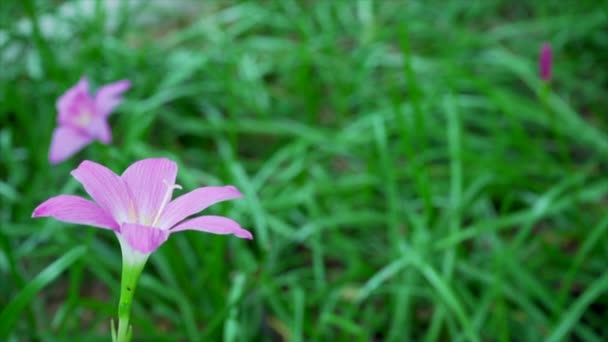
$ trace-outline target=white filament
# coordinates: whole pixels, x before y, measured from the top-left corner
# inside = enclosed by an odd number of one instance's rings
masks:
[[[163,179],[163,182],[167,187],[163,200],[159,209],[153,221],[152,226],[156,226],[157,223],[165,207],[169,202],[171,199],[173,190],[176,189],[182,189],[181,185],[175,184],[169,184],[168,180]]]

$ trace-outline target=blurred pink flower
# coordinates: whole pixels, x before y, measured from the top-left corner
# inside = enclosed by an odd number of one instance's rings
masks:
[[[240,238],[252,239],[252,234],[243,228],[236,222],[226,217],[209,215],[185,219],[218,202],[242,197],[241,193],[233,186],[216,186],[202,187],[180,196],[171,201],[173,190],[181,187],[175,184],[177,165],[173,161],[163,158],[157,159],[145,159],[134,163],[120,176],[102,165],[89,161],[84,161],[71,173],[83,186],[94,202],[75,195],[60,195],[49,199],[38,206],[34,211],[32,217],[42,217],[49,216],[61,221],[98,227],[113,230],[116,234],[120,243],[125,260],[135,263],[144,260],[162,244],[166,241],[171,233],[186,230],[196,230],[216,234],[233,234]]]
[[[540,52],[539,63],[539,69],[540,77],[543,81],[548,82],[551,80],[552,72],[552,50],[550,44],[544,43],[541,48]]]
[[[92,96],[89,89],[89,82],[84,76],[76,85],[65,92],[58,100],[56,104],[58,112],[58,127],[54,130],[49,153],[49,161],[54,164],[62,161],[68,158],[96,139],[106,144],[111,142],[111,131],[107,121],[113,109],[122,102],[121,94],[130,88],[131,84],[129,80],[123,80],[103,86]]]

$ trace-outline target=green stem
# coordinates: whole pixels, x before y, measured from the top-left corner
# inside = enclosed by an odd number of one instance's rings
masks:
[[[145,265],[145,260],[140,263],[129,263],[123,257],[123,263],[121,285],[121,290],[118,308],[118,320],[117,342],[128,342],[131,340],[132,332],[132,328],[129,324],[131,307],[134,293],[140,275]]]

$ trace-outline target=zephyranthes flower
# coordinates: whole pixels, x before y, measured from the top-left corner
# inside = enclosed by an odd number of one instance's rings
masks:
[[[95,95],[91,95],[89,89],[89,82],[84,76],[77,84],[60,97],[56,104],[58,112],[58,125],[53,134],[48,160],[52,163],[58,163],[68,158],[95,140],[107,144],[111,142],[111,130],[107,121],[113,109],[122,102],[120,95],[130,87],[130,82],[126,80],[111,83],[100,88]]]
[[[241,193],[233,186],[212,186],[199,188],[171,200],[175,188],[182,188],[175,183],[178,166],[167,158],[141,160],[131,165],[120,177],[104,166],[90,161],[83,162],[71,173],[83,186],[94,202],[75,195],[60,195],[49,199],[38,206],[33,213],[33,217],[50,216],[61,221],[89,225],[114,231],[120,243],[123,259],[118,331],[112,330],[113,341],[130,341],[131,330],[128,328],[131,302],[136,284],[149,255],[168,239],[170,234],[184,230],[195,230],[216,234],[233,234],[241,238],[252,239],[251,233],[229,218],[211,215],[187,218],[218,202],[242,197]]]
[[[62,221],[88,225],[113,230],[116,234],[125,253],[146,256],[156,250],[173,233],[184,230],[195,230],[217,234],[233,234],[238,237],[252,239],[251,233],[241,227],[237,222],[225,217],[209,215],[183,220],[218,202],[242,197],[241,193],[233,186],[216,186],[202,187],[185,194],[171,201],[173,190],[181,187],[175,184],[178,165],[168,159],[160,158],[142,160],[130,165],[120,177],[104,166],[90,161],[84,161],[71,173],[82,185],[95,202],[73,195],[61,195],[51,198],[38,206],[34,211],[33,217],[50,216]]]

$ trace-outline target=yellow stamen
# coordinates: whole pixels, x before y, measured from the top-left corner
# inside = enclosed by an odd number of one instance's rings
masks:
[[[129,218],[130,222],[137,222],[137,215],[134,202],[131,199],[130,203],[129,212]]]

